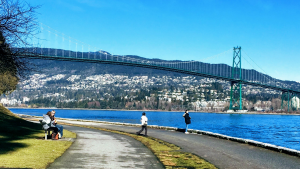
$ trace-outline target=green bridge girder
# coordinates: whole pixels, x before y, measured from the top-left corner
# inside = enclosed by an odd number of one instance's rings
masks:
[[[56,56],[36,55],[23,55],[17,57],[24,58],[34,59],[53,60],[67,61],[82,62],[92,63],[107,64],[119,65],[130,66],[146,68],[162,70],[175,72],[192,75],[221,80],[237,83],[241,83],[247,85],[255,86],[265,88],[281,91],[286,92],[290,91],[289,92],[293,93],[300,94],[300,91],[295,90],[281,87],[280,86],[276,86],[259,83],[252,82],[244,80],[236,79],[208,74],[199,72],[180,69],[169,67],[165,67],[163,66],[140,63],[126,62],[110,60],[102,60],[92,59],[82,58],[62,57]]]
[[[242,84],[247,85],[255,86],[265,88],[281,91],[283,93],[291,93],[296,95],[300,95],[300,91],[295,90],[282,87],[254,82],[247,81],[242,79],[241,68],[241,47],[233,47],[233,59],[232,74],[230,78],[228,77],[219,76],[207,73],[203,73],[184,69],[152,64],[145,62],[129,62],[121,60],[112,60],[114,59],[108,60],[88,58],[79,58],[63,56],[57,56],[34,54],[31,53],[18,56],[18,57],[23,58],[35,59],[52,60],[68,61],[79,62],[86,62],[91,63],[108,64],[139,67],[146,68],[162,70],[169,71],[186,74],[191,75],[204,77],[227,81],[231,82],[231,94],[230,109],[233,109],[234,104],[237,104],[239,109],[242,110]]]

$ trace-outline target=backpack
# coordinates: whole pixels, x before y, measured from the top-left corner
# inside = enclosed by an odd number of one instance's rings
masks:
[[[57,133],[55,137],[55,140],[58,140],[59,138],[59,134]],[[54,134],[53,132],[52,135]]]

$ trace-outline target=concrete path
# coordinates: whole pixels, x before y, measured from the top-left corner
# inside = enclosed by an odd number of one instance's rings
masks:
[[[216,138],[204,135],[186,134],[179,132],[170,131],[158,129],[148,129],[148,135],[174,144],[181,147],[183,151],[193,153],[201,157],[220,168],[241,169],[254,169],[258,168],[265,169],[277,169],[281,168],[288,169],[288,168],[295,169],[300,168],[300,158],[298,157],[285,154],[249,145]],[[96,126],[104,128],[134,133],[140,129],[136,127],[112,125],[100,123],[88,122],[83,122],[68,120],[60,120],[58,121],[69,123],[91,126]],[[104,154],[110,157],[110,153],[115,153],[118,158],[125,161],[122,157],[124,152],[122,149],[118,152],[111,152],[107,149]],[[130,157],[125,159],[129,160],[135,158],[136,150],[134,150],[134,153],[129,153]],[[134,168],[138,166],[144,166],[141,164],[134,164],[134,162],[127,165],[133,165],[129,168]],[[90,131],[89,129],[79,129],[74,132],[83,132]],[[128,138],[129,143],[121,143],[127,147],[133,147]],[[96,157],[104,161],[114,159],[111,157],[106,159],[99,156]],[[121,141],[115,138],[124,136],[113,136],[117,141]],[[87,147],[92,143],[87,143]],[[104,135],[111,136],[108,133]],[[138,161],[137,159],[132,161]],[[65,128],[69,129],[67,126]]]
[[[105,169],[128,168],[137,168],[156,169],[164,168],[162,164],[160,163],[152,152],[140,142],[130,137],[123,135],[97,130],[85,128],[69,126],[64,126],[64,128],[70,131],[77,133],[77,139],[67,151],[53,163],[49,167],[50,169],[63,168],[101,168]]]

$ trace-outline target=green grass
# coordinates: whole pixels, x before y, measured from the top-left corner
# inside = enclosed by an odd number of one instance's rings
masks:
[[[113,132],[119,134],[126,135],[132,137],[141,142],[147,147],[151,150],[167,169],[184,169],[182,168],[189,169],[216,169],[216,167],[203,159],[193,154],[185,152],[180,151],[181,148],[173,144],[151,137],[146,137],[134,134],[113,130],[96,127],[85,126],[81,125],[77,125],[64,123],[66,125],[71,125],[76,126],[96,129],[104,131]]]
[[[26,121],[16,116],[4,107],[0,106],[0,162],[0,168],[45,168],[57,158],[61,156],[65,151],[73,143],[69,141],[62,141],[44,140],[44,131],[39,123],[37,124]],[[76,138],[76,134],[68,131],[64,130],[64,137],[69,138]]]

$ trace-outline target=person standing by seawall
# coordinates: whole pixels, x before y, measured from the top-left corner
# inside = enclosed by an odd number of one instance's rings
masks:
[[[188,110],[186,110],[184,114],[183,115],[184,119],[185,118],[186,127],[185,134],[189,134],[188,133],[187,129],[188,131],[188,125],[191,124],[191,119],[190,121],[191,117],[189,115]]]
[[[144,111],[142,114],[141,120],[142,126],[142,128],[139,132],[135,133],[139,135],[145,128],[145,136],[147,136],[147,125],[148,117],[147,119],[146,114]]]

